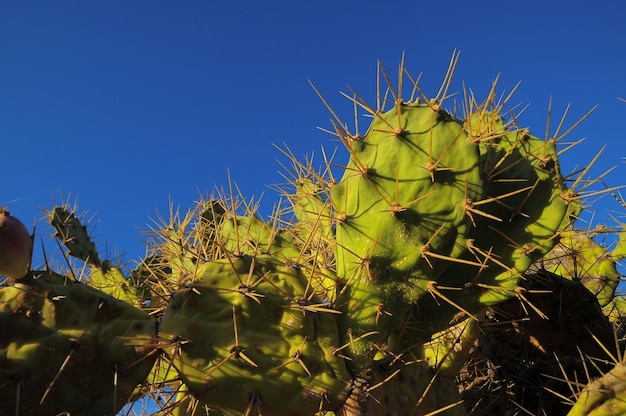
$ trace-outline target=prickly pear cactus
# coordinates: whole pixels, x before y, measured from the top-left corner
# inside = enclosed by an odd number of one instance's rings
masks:
[[[0,288],[0,393],[3,398],[0,415],[77,414],[115,414],[125,404],[137,385],[142,383],[152,367],[156,356],[153,352],[156,339],[156,321],[140,310],[81,283],[63,283],[67,277],[49,271],[33,273],[12,286]]]
[[[590,356],[596,370],[619,376],[605,367],[612,333],[609,321],[623,325],[625,301],[614,292],[620,277],[615,263],[626,256],[624,231],[616,248],[606,257],[602,245],[574,234],[572,223],[585,209],[580,192],[595,182],[582,175],[565,185],[556,148],[562,135],[540,139],[521,126],[506,106],[510,97],[496,98],[495,83],[483,103],[466,93],[463,105],[449,102],[449,87],[458,57],[455,53],[438,94],[429,99],[401,63],[396,86],[381,66],[378,75],[388,83],[378,91],[375,107],[354,93],[353,105],[368,112],[372,122],[364,133],[352,132],[333,110],[333,130],[348,152],[349,160],[340,164],[323,151],[323,169],[314,169],[312,157],[300,161],[288,149],[282,152],[293,162],[279,204],[267,220],[259,214],[259,202],[243,198],[232,184],[183,215],[171,206],[169,218],[151,227],[145,258],[130,272],[100,255],[76,212],[66,205],[52,208],[47,217],[70,258],[67,268],[82,262],[80,272],[61,275],[49,270],[30,271],[32,238],[17,219],[0,209],[0,272],[8,278],[0,291],[0,393],[4,399],[0,414],[115,414],[124,403],[146,396],[154,399],[163,414],[281,415],[400,416],[419,414],[461,415],[473,412],[532,408],[547,414],[577,399],[573,415],[599,409],[607,391],[618,398],[622,388],[608,378],[578,394],[569,380],[585,385],[594,372],[577,358]],[[480,361],[493,364],[486,375],[471,373]],[[595,277],[582,287],[581,267]],[[556,407],[548,407],[547,393],[558,396]],[[408,78],[413,94],[408,98],[402,96]],[[584,329],[565,321],[568,317],[584,324]]]
[[[171,342],[171,360],[188,388],[199,401],[228,415],[239,415],[253,410],[264,414],[311,415],[318,411],[338,408],[345,399],[351,379],[343,359],[334,349],[339,345],[338,334],[334,311],[320,301],[307,287],[308,277],[300,270],[266,255],[214,261],[198,265],[193,272],[196,277],[173,296],[161,322],[160,330]]]
[[[160,337],[165,360],[169,361],[184,384],[181,389],[184,393],[178,401],[179,412],[192,412],[205,406],[226,415],[258,414],[312,415],[319,411],[338,409],[347,397],[352,380],[342,353],[337,322],[339,313],[328,299],[327,290],[337,279],[333,271],[316,263],[316,248],[303,234],[288,227],[282,228],[262,219],[250,208],[254,204],[231,197],[219,196],[197,204],[196,208],[184,215],[172,212],[169,220],[156,228],[153,245],[156,249],[142,267],[149,286],[169,301],[160,314]]]
[[[363,384],[357,379],[351,394],[340,410],[340,415],[369,415],[382,416],[389,415],[408,416],[414,414],[439,414],[447,416],[463,416],[467,414],[457,387],[453,379],[432,371],[428,362],[421,358],[409,354],[393,359],[381,360],[369,370],[368,382]]]
[[[48,218],[50,223],[55,230],[55,237],[63,243],[67,248],[70,255],[74,257],[98,266],[102,264],[94,243],[88,233],[87,228],[75,214],[75,210],[71,210],[65,205],[53,207],[48,213]]]
[[[92,239],[87,231],[87,227],[76,214],[75,209],[70,209],[66,204],[57,206],[47,212],[49,222],[55,231],[55,236],[67,249],[69,255],[88,264],[84,269],[89,271],[88,275],[81,276],[82,279],[87,281],[88,285],[105,293],[116,299],[126,302],[142,310],[151,300],[150,291],[143,282],[135,276],[126,276],[120,267],[116,266],[108,259],[102,260]]]
[[[619,253],[613,254],[608,246],[600,244],[593,239],[599,235],[603,234],[604,230],[591,231],[569,230],[560,234],[559,243],[543,260],[545,267],[551,271],[569,279],[575,278],[580,280],[590,291],[596,295],[601,306],[606,306],[614,297],[615,291],[622,277],[617,268],[617,261],[621,259]]]
[[[452,261],[463,253],[471,224],[465,208],[466,202],[480,200],[484,191],[479,164],[480,158],[478,146],[470,141],[461,124],[446,112],[430,104],[399,102],[390,110],[382,114],[377,113],[366,135],[360,140],[346,139],[351,158],[342,179],[331,191],[337,221],[336,238],[337,273],[348,283],[347,325],[355,338],[371,332],[380,332],[376,337],[381,344],[406,316],[406,305],[428,293],[430,282],[438,280]],[[352,354],[369,362],[375,355],[375,342],[353,343]]]
[[[472,353],[479,347],[477,340],[481,333],[481,329],[478,322],[470,317],[461,322],[433,335],[431,340],[423,345],[423,358],[433,370],[439,375],[451,379],[455,378]]]
[[[397,93],[391,83],[387,86],[393,97],[392,108],[385,111],[380,101],[375,109],[355,96],[354,102],[371,114],[373,121],[363,136],[349,132],[343,122],[336,122],[336,133],[349,151],[350,159],[339,182],[326,185],[334,214],[336,233],[335,256],[337,273],[346,283],[338,302],[344,314],[342,331],[350,343],[351,364],[356,373],[367,368],[372,359],[389,349],[399,350],[429,339],[431,335],[492,305],[513,297],[524,272],[538,259],[553,247],[555,237],[563,226],[573,194],[566,188],[560,171],[555,140],[541,140],[517,126],[515,120],[503,122],[504,104],[496,99],[494,90],[481,105],[472,96],[462,119],[443,108],[444,94],[431,99],[404,100],[400,94],[405,70],[401,67]],[[450,82],[449,73],[440,91],[447,91]]]
[[[612,369],[602,376],[592,381],[588,384],[577,398],[575,403],[569,412],[567,416],[607,416],[622,415],[626,413],[626,365],[619,361]]]
[[[474,345],[458,373],[458,386],[467,409],[474,409],[475,414],[513,414],[525,411],[531,414],[565,415],[571,406],[572,395],[591,379],[597,377],[611,368],[612,357],[619,353],[612,326],[604,315],[596,298],[579,280],[569,280],[547,271],[532,268],[525,276],[520,289],[520,296],[494,306],[481,314]]]
[[[503,124],[500,115],[478,109],[478,119],[483,121],[477,126],[474,122],[476,114],[465,127],[473,138],[481,144],[481,169],[486,179],[486,193],[484,198],[473,205],[469,212],[472,217],[472,225],[466,244],[467,249],[458,261],[448,268],[437,283],[436,297],[423,297],[417,302],[424,320],[422,326],[444,329],[448,322],[440,321],[455,312],[461,317],[476,314],[487,306],[496,304],[516,296],[520,280],[527,269],[552,248],[561,229],[567,224],[566,217],[572,199],[560,171],[555,142],[540,140],[526,131]],[[468,262],[480,263],[481,267],[467,268]]]

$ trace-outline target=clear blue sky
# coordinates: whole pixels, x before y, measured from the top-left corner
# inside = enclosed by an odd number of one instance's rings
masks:
[[[157,210],[166,212],[170,198],[184,209],[191,207],[199,194],[227,184],[227,170],[247,197],[264,193],[263,210],[268,213],[277,197],[267,186],[282,181],[276,159],[284,160],[272,144],[285,142],[298,155],[337,145],[316,126],[328,127],[330,115],[307,82],[314,82],[340,114],[351,120],[352,106],[338,93],[349,85],[369,98],[374,97],[376,64],[379,59],[394,73],[404,50],[407,68],[414,73],[424,72],[422,86],[431,96],[436,93],[454,48],[462,52],[453,87],[459,91],[464,80],[481,98],[499,72],[501,89],[509,90],[519,81],[523,81],[512,102],[530,106],[520,121],[538,136],[544,136],[546,109],[551,95],[556,119],[570,102],[570,124],[598,103],[600,108],[568,138],[572,141],[585,137],[587,141],[561,159],[566,172],[587,161],[606,143],[607,149],[594,173],[618,166],[606,180],[612,185],[626,184],[626,166],[619,160],[626,155],[626,104],[616,98],[626,96],[626,1],[532,1],[518,2],[488,1],[285,1],[20,1],[4,0],[0,5],[0,155],[2,163],[0,202],[29,224],[60,195],[78,197],[79,209],[92,212],[99,223],[94,234],[103,249],[124,251],[129,262],[144,254],[139,229],[145,229]],[[44,221],[39,221],[39,233],[49,233]],[[607,200],[605,210],[617,208]],[[348,157],[340,152],[338,162]]]

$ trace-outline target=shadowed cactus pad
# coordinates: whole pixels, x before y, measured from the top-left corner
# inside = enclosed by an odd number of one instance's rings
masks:
[[[74,211],[69,209],[67,205],[57,206],[47,213],[48,217],[50,223],[56,231],[55,235],[68,249],[70,255],[98,266],[102,266],[96,247],[88,233],[87,228],[76,215]]]
[[[0,288],[0,393],[3,403],[0,410],[0,415],[35,415],[64,413],[87,415],[115,414],[126,402],[137,385],[143,382],[154,362],[156,354],[151,355],[156,335],[156,321],[140,310],[81,283],[60,284],[65,278],[52,272],[36,272],[35,276],[13,286]]]
[[[588,381],[609,370],[617,351],[612,326],[604,315],[595,296],[579,281],[571,281],[549,272],[532,268],[521,283],[520,296],[494,306],[481,315],[474,348],[458,374],[458,383],[467,410],[473,409],[475,414],[501,415],[506,414],[560,415],[566,414],[572,403],[573,397]]]
[[[389,359],[377,362],[368,372],[367,380],[364,384],[357,378],[350,396],[338,414],[342,416],[390,416],[432,415],[451,416],[466,416],[466,412],[453,379],[433,372],[426,361],[410,354],[406,354],[394,359]]]
[[[487,117],[483,114],[481,128],[474,127],[468,128],[469,134],[481,143],[481,170],[485,178],[485,196],[476,213],[472,214],[472,226],[466,242],[467,249],[458,261],[454,262],[442,275],[437,284],[442,288],[436,294],[438,299],[423,296],[418,303],[423,326],[440,330],[450,323],[441,319],[461,310],[465,315],[478,313],[486,306],[496,304],[516,296],[516,290],[524,272],[555,245],[559,232],[568,224],[565,220],[570,202],[567,196],[568,192],[559,168],[555,141],[542,140],[523,130],[503,125],[499,117]],[[482,267],[467,267],[470,261]]]

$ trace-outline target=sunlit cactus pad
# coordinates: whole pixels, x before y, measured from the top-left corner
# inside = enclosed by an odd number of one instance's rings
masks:
[[[337,275],[346,283],[338,302],[344,313],[342,332],[358,340],[350,343],[351,363],[356,372],[367,368],[371,360],[385,350],[396,351],[426,340],[433,334],[496,303],[515,297],[518,284],[527,268],[552,248],[561,229],[568,224],[567,217],[570,204],[577,199],[575,190],[567,188],[559,164],[556,138],[540,139],[519,126],[515,114],[505,112],[510,95],[498,100],[494,82],[487,98],[479,104],[471,92],[465,95],[462,115],[456,111],[456,101],[447,109],[448,91],[458,56],[454,55],[439,92],[434,98],[426,97],[401,63],[397,83],[393,85],[384,69],[379,70],[379,79],[385,78],[386,85],[379,87],[376,104],[371,106],[357,93],[349,98],[373,119],[363,134],[358,131],[358,118],[355,114],[355,131],[340,119],[332,120],[335,133],[351,156],[339,181],[329,178],[322,193],[330,202],[335,228],[335,256]]]
[[[343,359],[336,351],[340,345],[335,313],[319,300],[307,285],[308,279],[299,269],[290,267],[268,255],[214,261],[198,265],[193,282],[173,295],[160,326],[162,337],[171,340],[171,346],[166,350],[191,394],[203,404],[229,415],[240,415],[254,409],[262,414],[285,415],[311,415],[318,411],[338,408],[345,398],[351,379]]]
[[[569,412],[567,416],[614,416],[626,414],[626,365],[622,362],[617,362],[613,368],[605,374],[589,383],[581,393],[576,402]]]
[[[613,298],[621,277],[617,269],[618,254],[614,257],[608,246],[596,242],[594,238],[602,235],[604,230],[591,231],[568,231],[561,233],[558,244],[545,258],[543,262],[546,268],[568,279],[579,279],[598,299],[601,306],[606,306]]]

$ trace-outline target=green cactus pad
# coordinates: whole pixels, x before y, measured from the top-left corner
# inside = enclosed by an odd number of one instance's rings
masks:
[[[601,377],[589,383],[577,398],[575,403],[569,412],[567,416],[609,416],[622,415],[626,413],[626,365],[623,363],[617,363],[615,367]]]
[[[332,199],[337,217],[337,242],[338,274],[349,277],[368,259],[369,279],[383,283],[396,280],[405,280],[409,275],[417,286],[409,296],[414,298],[425,291],[424,282],[436,278],[438,273],[432,263],[441,264],[436,258],[427,257],[429,252],[452,257],[458,256],[464,249],[464,237],[470,225],[464,206],[465,200],[479,200],[483,195],[482,180],[480,175],[478,146],[470,142],[460,123],[443,111],[436,111],[426,104],[404,104],[376,117],[364,138],[351,143],[351,159],[340,182],[332,188]]]
[[[125,276],[119,268],[108,265],[103,268],[91,266],[89,285],[115,298],[128,303],[138,308],[144,307],[148,298],[150,297],[148,289],[139,287],[140,285],[136,278],[132,276],[129,278]]]
[[[306,248],[300,257],[307,258],[311,255],[313,260],[322,267],[332,267],[334,260],[334,237],[333,220],[330,202],[325,198],[323,186],[315,182],[310,178],[300,178],[294,182],[296,189],[291,202],[294,214],[298,222],[293,225],[293,232],[296,236],[298,246]]]
[[[254,257],[234,258],[199,264],[195,272],[195,280],[173,296],[162,319],[160,328],[163,336],[172,340],[171,359],[191,394],[201,402],[228,415],[239,415],[254,409],[264,414],[283,415],[310,415],[320,410],[337,408],[345,398],[351,378],[344,361],[336,351],[339,343],[335,312],[319,300],[310,289],[308,277],[300,270],[290,267],[267,254]]]
[[[156,321],[140,310],[84,284],[74,283],[65,285],[49,283],[62,281],[64,277],[51,272],[34,272],[34,277],[0,290],[0,393],[3,398],[0,415],[78,414],[115,414],[126,402],[138,384],[141,384],[150,371],[156,357],[153,352],[156,335]]]
[[[239,255],[271,254],[285,260],[290,259],[297,259],[301,252],[293,245],[291,241],[271,224],[253,215],[249,216],[238,216],[224,220],[221,229],[220,244],[225,251]]]
[[[423,357],[428,363],[430,367],[440,375],[452,379],[458,374],[461,368],[468,359],[475,346],[475,342],[480,332],[480,328],[477,321],[467,317],[467,319],[440,332],[433,335],[432,340],[423,345]]]
[[[617,261],[608,249],[594,241],[592,233],[577,231],[568,231],[561,233],[558,245],[542,259],[545,268],[565,278],[580,280],[598,299],[601,306],[605,306],[611,302],[622,276],[617,270]]]
[[[617,260],[621,260],[625,258],[626,258],[626,229],[622,224],[622,230],[620,231],[619,238],[617,245],[612,252],[612,256]]]
[[[56,231],[55,235],[68,249],[70,255],[100,267],[102,264],[97,251],[96,247],[88,233],[86,227],[76,215],[65,206],[57,206],[48,212],[48,218],[50,223]]]
[[[366,135],[361,140],[348,141],[351,158],[341,181],[330,190],[336,217],[336,250],[337,272],[348,282],[350,298],[347,305],[348,327],[355,336],[375,331],[379,333],[361,346],[353,344],[352,354],[364,357],[363,364],[373,357],[376,343],[384,343],[387,336],[404,318],[407,305],[427,292],[431,281],[435,281],[463,253],[471,222],[466,210],[467,204],[481,199],[484,193],[478,145],[470,141],[461,124],[444,111],[430,105],[403,102],[384,114],[377,113]]]
[[[503,135],[500,118],[495,118],[493,127],[486,130],[486,138],[481,143],[481,168],[486,179],[485,203],[480,206],[481,215],[476,215],[466,243],[467,249],[461,259],[484,265],[480,268],[468,266],[462,262],[455,263],[445,271],[437,283],[441,287],[435,297],[422,297],[418,303],[420,325],[439,332],[454,321],[454,311],[461,317],[472,315],[485,308],[516,296],[516,289],[525,271],[555,245],[569,207],[569,201],[564,196],[566,189],[560,171],[554,142],[541,140],[522,130],[509,131]],[[473,137],[479,136],[479,130],[469,130]]]

